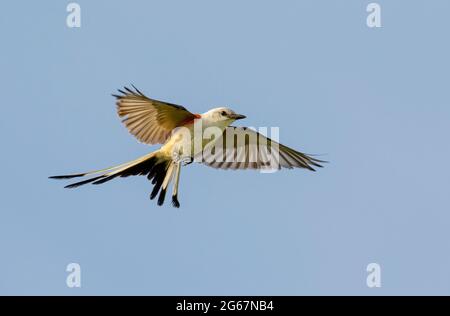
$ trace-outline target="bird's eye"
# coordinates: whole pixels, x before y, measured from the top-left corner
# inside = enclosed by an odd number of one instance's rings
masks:
[[[222,116],[226,116],[227,112],[226,114],[226,111],[222,111],[221,114]]]

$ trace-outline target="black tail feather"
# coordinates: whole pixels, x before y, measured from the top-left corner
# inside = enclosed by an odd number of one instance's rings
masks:
[[[154,186],[149,198],[154,199],[159,194],[157,204],[161,206],[164,202],[167,188],[161,190],[162,185],[166,176],[169,167],[171,162],[170,160],[160,160],[155,156],[148,159],[115,174],[111,175],[104,174],[82,181],[67,185],[65,188],[75,188],[90,183],[95,185],[102,184],[118,177],[126,177],[134,175],[143,175],[147,176],[148,180],[151,180]],[[49,177],[55,179],[68,179],[77,177],[81,177],[88,174],[85,173],[81,174],[58,176]],[[174,207],[179,207],[179,203],[176,197],[171,199]]]
[[[180,207],[180,203],[179,203],[177,195],[173,195],[172,198],[172,204],[175,208],[179,208]]]
[[[69,179],[78,177],[82,177],[86,175],[86,173],[80,173],[82,174],[65,175],[54,176],[50,176],[49,179],[58,179],[56,180],[63,179]]]
[[[104,183],[109,181],[115,178],[120,175],[117,174],[117,175],[106,176],[94,182],[91,183],[95,185],[96,185]]]
[[[65,186],[65,188],[75,188],[79,186],[93,182],[97,180],[106,177],[103,175],[96,177],[79,182],[78,182]]]
[[[165,164],[161,164],[154,167],[158,169],[155,171],[155,175],[152,181],[152,184],[154,184],[154,187],[151,193],[150,198],[150,199],[154,199],[157,196],[160,189],[164,180],[166,173],[166,169],[167,169]]]
[[[162,188],[164,189],[161,189],[161,191],[159,195],[157,203],[159,206],[163,205],[165,198],[166,193],[166,189]]]

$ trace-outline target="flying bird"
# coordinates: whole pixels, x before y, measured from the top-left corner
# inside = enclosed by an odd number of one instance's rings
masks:
[[[234,121],[247,118],[226,107],[214,108],[202,114],[193,114],[182,106],[149,98],[133,86],[133,90],[126,87],[122,90],[118,90],[119,94],[112,94],[116,98],[117,112],[128,131],[141,142],[149,145],[158,144],[163,144],[159,149],[132,161],[112,167],[88,172],[49,177],[53,179],[68,179],[89,176],[94,176],[88,179],[68,185],[64,188],[75,188],[88,183],[101,184],[118,177],[124,177],[140,175],[147,177],[154,186],[150,196],[151,200],[158,196],[157,205],[163,205],[168,186],[173,180],[172,205],[177,208],[181,205],[178,200],[178,190],[181,168],[194,161],[199,162],[211,167],[222,169],[238,169],[277,170],[283,168],[304,168],[315,172],[314,167],[322,167],[323,161],[283,145],[247,127],[230,126]]]

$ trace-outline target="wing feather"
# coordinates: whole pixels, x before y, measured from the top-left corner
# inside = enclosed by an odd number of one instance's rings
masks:
[[[325,162],[278,143],[249,128],[229,126],[225,130],[221,137],[215,142],[211,142],[204,147],[203,156],[200,161],[210,167],[222,169],[261,169],[265,168],[276,169],[286,168],[290,169],[295,168],[303,168],[315,171],[314,167],[322,167],[321,163]],[[217,150],[221,150],[223,154],[219,155],[215,154]]]
[[[140,141],[144,143],[151,144],[164,143],[170,135],[173,129],[182,125],[195,119],[195,115],[182,106],[149,98],[133,86],[133,90],[125,86],[123,91],[119,89],[119,95],[113,95],[117,99],[116,103],[118,116],[124,119],[122,121],[130,133],[136,137]]]

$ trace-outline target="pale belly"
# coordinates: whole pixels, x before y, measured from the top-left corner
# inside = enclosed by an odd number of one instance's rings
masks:
[[[185,158],[193,158],[202,154],[203,149],[207,144],[214,143],[217,138],[221,135],[225,127],[215,127],[211,128],[207,126],[201,129],[197,128],[194,132],[193,124],[189,125],[189,126],[177,129],[160,149],[161,152],[168,156],[170,156],[175,160]]]

